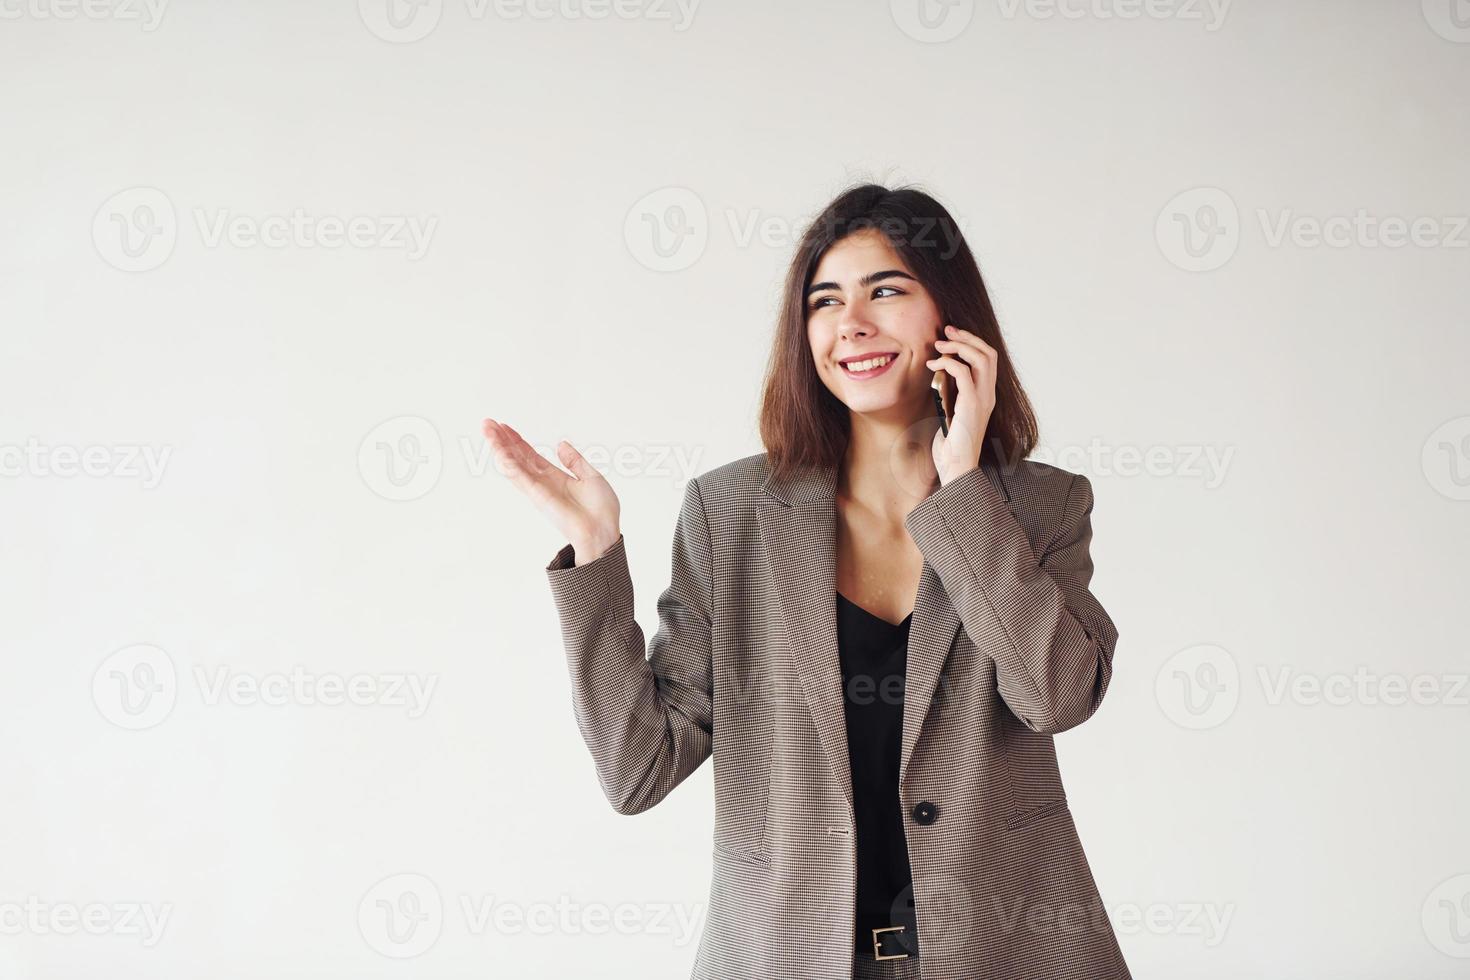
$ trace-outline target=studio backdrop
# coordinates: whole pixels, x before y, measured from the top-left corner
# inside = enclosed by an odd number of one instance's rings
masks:
[[[0,601],[5,625],[0,717],[0,978],[690,977],[715,903],[715,768],[707,762],[646,812],[619,813],[583,738],[548,566],[568,542],[499,467],[481,420],[506,422],[552,464],[567,439],[614,487],[637,624],[652,640],[691,481],[766,451],[757,423],[787,269],[815,214],[851,185],[918,186],[945,204],[974,254],[1040,428],[1032,459],[1087,479],[1092,593],[1118,631],[1106,696],[1085,723],[1053,736],[1068,805],[1107,921],[1134,978],[1451,979],[1470,971],[1469,660],[1463,614],[1470,535],[1470,199],[1467,194],[1470,11],[1456,1],[918,0],[791,3],[714,0],[336,0],[0,0]]]

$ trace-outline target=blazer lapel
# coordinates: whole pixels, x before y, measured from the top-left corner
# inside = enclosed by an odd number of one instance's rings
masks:
[[[766,563],[774,581],[793,665],[832,773],[851,807],[852,793],[836,623],[835,596],[835,467],[813,468],[778,483],[768,476],[756,512]]]
[[[793,664],[831,770],[851,807],[853,799],[836,618],[835,490],[836,466],[809,467],[779,482],[768,474],[756,512],[766,562],[774,581]],[[934,568],[927,561],[923,563],[909,635],[899,781],[903,782],[944,665],[962,626]],[[982,466],[1004,495],[1007,491],[996,466],[982,462]]]

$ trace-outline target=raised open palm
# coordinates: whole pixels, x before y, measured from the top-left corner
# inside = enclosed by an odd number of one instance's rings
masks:
[[[564,472],[542,456],[511,426],[486,417],[481,428],[495,455],[497,468],[548,517],[574,549],[576,564],[585,564],[599,556],[620,538],[620,504],[610,483],[565,439],[556,445],[558,457],[571,473]]]

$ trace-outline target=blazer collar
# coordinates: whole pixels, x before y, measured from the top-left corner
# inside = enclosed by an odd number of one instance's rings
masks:
[[[787,506],[812,503],[834,502],[837,473],[836,465],[807,466],[778,480],[773,472],[769,472],[761,484],[764,496]],[[1008,503],[1011,499],[1010,489],[1003,475],[1003,467],[996,462],[992,454],[985,454],[979,464],[989,477]]]
[[[835,493],[837,470],[836,465],[807,467],[779,481],[767,475],[756,510],[766,565],[774,583],[793,666],[832,772],[851,809],[853,800],[836,617]],[[899,780],[903,784],[922,726],[930,710],[943,710],[934,698],[939,678],[962,624],[933,566],[924,561],[909,630]],[[1008,502],[1012,499],[999,465],[987,458],[980,465]]]

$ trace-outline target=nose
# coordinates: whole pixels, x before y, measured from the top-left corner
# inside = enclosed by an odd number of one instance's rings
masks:
[[[846,342],[856,338],[864,338],[870,336],[875,332],[875,328],[855,306],[849,305],[842,310],[838,323],[838,329],[839,339]]]

